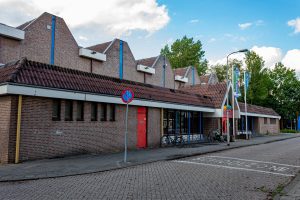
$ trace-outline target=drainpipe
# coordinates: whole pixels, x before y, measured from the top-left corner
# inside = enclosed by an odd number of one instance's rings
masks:
[[[122,81],[123,77],[123,42],[124,41],[120,40],[119,49],[119,77]]]
[[[55,41],[55,37],[56,21],[56,17],[54,16],[52,16],[51,32],[51,43],[50,58],[50,64],[53,65],[54,65],[54,57]]]
[[[16,145],[15,158],[15,162],[16,164],[19,163],[19,159],[20,143],[20,134],[21,124],[21,120],[22,104],[22,95],[19,95],[18,102],[17,120],[16,141]]]

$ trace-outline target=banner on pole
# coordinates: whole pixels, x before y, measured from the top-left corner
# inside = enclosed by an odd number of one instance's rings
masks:
[[[246,71],[244,73],[244,81],[245,91],[247,91],[249,86],[250,77],[250,73]]]
[[[234,67],[233,83],[234,91],[234,95],[236,98],[242,95],[241,94],[239,87],[240,87],[240,71],[239,71],[238,67]]]

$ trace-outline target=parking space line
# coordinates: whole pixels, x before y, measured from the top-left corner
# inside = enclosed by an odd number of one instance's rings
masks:
[[[234,169],[239,170],[250,171],[262,173],[271,174],[277,175],[290,177],[294,177],[296,175],[290,174],[285,174],[273,172],[258,170],[246,168],[233,167],[229,166],[225,166],[212,164],[202,163],[187,161],[178,160],[174,160],[173,162],[189,164],[201,165],[206,166],[211,166],[221,168]]]
[[[245,159],[231,157],[221,156],[205,156],[208,157],[222,158],[229,159],[233,159],[243,161],[248,161],[253,162],[264,163],[273,164],[285,166],[290,167],[300,168],[300,166],[294,165],[283,164],[279,163],[264,161],[253,160]],[[198,160],[202,158],[200,157],[201,158],[196,158],[192,160]]]

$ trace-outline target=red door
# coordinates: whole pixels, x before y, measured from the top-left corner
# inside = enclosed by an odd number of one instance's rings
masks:
[[[137,147],[140,148],[146,148],[146,121],[147,123],[146,114],[146,107],[138,107],[137,114],[137,121],[138,119],[137,128]]]

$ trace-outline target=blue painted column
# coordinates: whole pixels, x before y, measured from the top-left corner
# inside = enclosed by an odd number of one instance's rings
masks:
[[[56,16],[52,16],[51,32],[51,42],[50,57],[50,64],[53,65],[54,65],[54,55],[55,51],[54,53],[55,47],[55,37],[56,21]]]
[[[123,77],[123,42],[124,41],[120,40],[119,49],[119,77],[122,81]]]
[[[241,130],[243,133],[244,129],[244,119],[241,115]]]
[[[252,118],[252,125],[251,126],[252,130],[251,130],[253,135],[254,133],[255,135],[254,126],[254,117],[250,117]]]
[[[202,137],[202,131],[201,133],[202,127],[201,118],[201,114],[203,113],[199,112],[198,116],[199,120],[198,118],[198,125],[199,123],[198,127],[199,131],[198,129],[199,133],[198,131],[199,137],[199,141],[201,141]]]
[[[190,118],[191,118],[190,114],[192,113],[188,112],[188,144],[190,144],[190,140],[191,128],[191,122]]]

